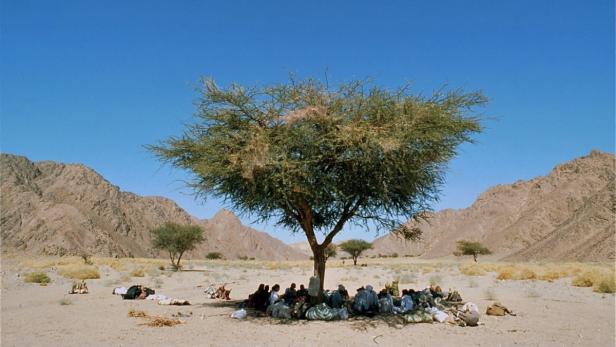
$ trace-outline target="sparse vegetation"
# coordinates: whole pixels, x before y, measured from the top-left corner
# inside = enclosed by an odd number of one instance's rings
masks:
[[[216,260],[223,259],[223,257],[222,253],[218,252],[210,252],[206,255],[206,259],[211,260]]]
[[[462,264],[458,266],[459,269],[462,274],[469,276],[482,276],[486,274],[486,273],[483,268],[482,268],[475,263],[472,263],[468,264]]]
[[[46,285],[51,282],[50,278],[46,273],[42,272],[32,272],[23,275],[24,281],[24,282],[29,283],[37,283],[42,285]]]
[[[58,267],[58,271],[63,277],[71,279],[78,279],[82,280],[89,279],[96,279],[100,278],[100,274],[97,267],[92,265],[86,265],[80,264],[78,265],[66,265]]]
[[[134,277],[144,277],[145,275],[145,271],[143,267],[135,267],[130,273],[131,276]]]

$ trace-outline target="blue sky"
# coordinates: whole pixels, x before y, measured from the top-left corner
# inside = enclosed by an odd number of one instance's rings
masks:
[[[483,91],[491,100],[483,112],[494,119],[485,123],[486,129],[475,144],[461,146],[460,155],[451,162],[442,195],[434,209],[467,207],[489,186],[547,174],[556,164],[587,154],[592,148],[614,153],[614,1],[270,1],[53,1],[1,0],[0,9],[0,151],[23,155],[33,159],[87,164],[125,191],[170,197],[196,217],[209,218],[223,205],[217,200],[196,201],[184,186],[187,174],[159,163],[143,146],[181,133],[185,124],[192,122],[195,98],[194,86],[201,76],[211,76],[220,83],[264,84],[285,81],[289,73],[320,78],[327,74],[331,83],[369,77],[377,84],[392,88],[410,81],[416,92],[427,94],[442,86]],[[304,240],[302,235],[293,236],[270,225],[252,225],[288,242]],[[375,235],[348,228],[339,239],[355,237],[370,239]],[[250,225],[251,217],[242,217]]]

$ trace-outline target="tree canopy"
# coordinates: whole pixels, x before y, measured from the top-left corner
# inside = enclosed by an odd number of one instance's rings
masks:
[[[180,261],[184,253],[195,248],[197,244],[204,240],[203,231],[201,227],[194,225],[181,225],[173,223],[167,223],[162,226],[151,231],[152,235],[152,243],[154,248],[168,251],[172,266],[177,269],[180,269]]]
[[[294,232],[303,231],[314,254],[315,270],[323,283],[325,264],[325,249],[346,224],[352,223],[369,229],[370,225],[396,233],[408,239],[416,239],[421,231],[405,227],[402,222],[422,215],[438,197],[439,186],[443,183],[446,163],[456,154],[458,145],[472,141],[472,135],[481,131],[480,121],[473,110],[487,101],[481,93],[456,90],[435,93],[427,97],[411,94],[408,87],[391,90],[374,86],[364,81],[344,83],[335,88],[311,79],[263,87],[245,87],[234,84],[227,88],[220,88],[212,79],[204,79],[197,111],[198,120],[187,128],[182,136],[172,137],[158,145],[149,147],[159,158],[194,174],[190,184],[198,195],[221,198],[237,211],[255,216],[258,221],[272,220]],[[316,236],[320,233],[325,237],[320,244]]]
[[[477,255],[488,255],[492,253],[489,249],[479,242],[470,241],[464,240],[460,240],[456,242],[458,251],[453,254],[458,256],[463,255],[472,255],[475,262],[477,262]]]
[[[339,247],[341,250],[349,254],[352,258],[355,266],[357,264],[357,260],[362,253],[367,250],[372,248],[372,244],[366,241],[357,239],[353,239],[340,243]]]
[[[330,257],[336,257],[337,253],[337,247],[335,244],[331,243],[325,249],[325,257],[327,261]]]

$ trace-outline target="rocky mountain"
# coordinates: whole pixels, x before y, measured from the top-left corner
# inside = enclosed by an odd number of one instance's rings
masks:
[[[374,248],[369,254],[406,254],[434,257],[450,256],[454,252],[457,240],[465,239],[482,242],[495,253],[495,258],[510,260],[553,260],[602,261],[615,259],[615,221],[616,205],[615,182],[615,158],[612,154],[593,151],[588,155],[557,166],[546,176],[507,185],[499,185],[487,190],[468,208],[457,210],[445,210],[430,214],[429,222],[423,222],[418,225],[424,232],[422,241],[415,243],[406,243],[389,234],[374,241]]]
[[[48,161],[34,163],[24,157],[0,154],[0,233],[3,249],[13,248],[30,254],[78,254],[84,251],[95,255],[108,256],[133,256],[140,257],[159,256],[159,252],[151,248],[150,230],[167,222],[203,225],[207,240],[189,255],[195,258],[203,258],[210,251],[220,252],[229,259],[244,256],[273,260],[306,259],[304,255],[265,233],[243,226],[231,212],[222,210],[210,220],[197,220],[172,201],[161,197],[142,197],[135,194],[121,191],[93,170],[78,164],[64,164]]]

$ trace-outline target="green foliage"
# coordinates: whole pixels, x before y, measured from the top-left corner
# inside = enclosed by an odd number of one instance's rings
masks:
[[[206,259],[212,260],[223,259],[223,257],[222,253],[218,252],[210,252],[206,255]]]
[[[196,245],[204,240],[203,231],[201,227],[194,225],[180,225],[173,223],[166,223],[166,224],[156,229],[152,230],[152,243],[154,248],[168,251],[172,265],[176,269],[180,269],[180,261],[183,254],[187,251],[194,249]]]
[[[227,89],[221,89],[211,79],[204,80],[198,112],[199,122],[189,127],[183,136],[170,138],[159,146],[149,146],[160,158],[195,174],[192,186],[198,193],[227,199],[238,211],[251,213],[263,220],[275,218],[278,223],[294,230],[305,229],[303,219],[310,219],[311,227],[316,230],[331,231],[338,223],[351,221],[362,225],[369,220],[393,230],[400,222],[400,217],[407,219],[429,208],[429,203],[436,199],[439,185],[443,182],[445,163],[455,155],[458,144],[472,141],[471,136],[481,130],[478,118],[471,115],[471,110],[487,100],[479,93],[464,93],[460,91],[439,92],[430,97],[411,95],[406,86],[397,90],[389,90],[372,86],[360,81],[342,84],[335,91],[313,80],[256,88],[233,85]],[[303,213],[309,209],[310,216]]]
[[[337,253],[337,247],[335,244],[331,243],[325,249],[325,254],[326,260],[330,258],[331,257],[336,257]]]
[[[348,240],[339,244],[340,249],[345,252],[349,254],[353,260],[355,265],[359,256],[365,251],[372,248],[372,244],[366,241],[357,239],[351,239],[353,240]]]
[[[51,280],[47,274],[43,272],[32,272],[24,275],[24,282],[29,283],[38,283],[42,285],[46,285],[51,282]]]
[[[456,242],[458,251],[453,254],[457,256],[466,255],[472,255],[476,261],[477,255],[487,255],[492,253],[490,250],[479,242],[470,241],[464,240],[460,240]]]

